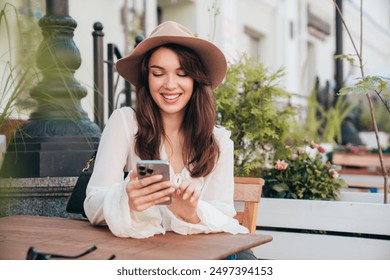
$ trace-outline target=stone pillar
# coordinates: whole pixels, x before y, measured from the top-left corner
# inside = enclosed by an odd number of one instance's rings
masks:
[[[78,49],[73,40],[73,33],[77,25],[76,21],[69,15],[68,0],[46,0],[46,14],[39,22],[43,36],[43,40],[38,49],[37,65],[42,74],[42,79],[30,92],[32,97],[37,101],[37,107],[31,114],[29,119],[13,139],[8,147],[1,173],[1,177],[18,177],[75,176],[79,175],[82,168],[97,147],[101,133],[100,127],[91,121],[82,107],[80,100],[87,95],[87,90],[75,79],[74,74],[81,64],[81,57]]]

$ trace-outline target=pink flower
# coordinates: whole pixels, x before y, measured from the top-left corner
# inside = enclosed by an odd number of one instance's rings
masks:
[[[335,179],[338,179],[339,178],[339,174],[336,170],[332,168],[333,169],[329,169],[329,172],[331,176]]]
[[[291,154],[290,156],[291,160],[294,160],[298,158],[298,155],[296,154]]]
[[[305,153],[305,150],[302,148],[298,148],[297,152],[299,156],[300,155],[302,154]]]
[[[317,149],[319,152],[323,154],[324,152],[325,154],[325,150],[322,146],[318,146]]]
[[[287,169],[288,165],[288,163],[287,163],[283,160],[279,160],[276,162],[275,169],[278,170],[283,170]]]

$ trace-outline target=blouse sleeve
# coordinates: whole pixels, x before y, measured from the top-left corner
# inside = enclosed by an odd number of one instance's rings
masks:
[[[248,229],[240,225],[237,220],[233,218],[236,214],[233,197],[234,191],[234,147],[233,142],[230,138],[230,132],[223,128],[216,128],[216,137],[219,142],[220,148],[220,156],[217,162],[216,168],[205,178],[198,206],[197,213],[201,221],[199,224],[189,224],[178,218],[171,212],[167,209],[169,215],[171,219],[171,227],[173,231],[183,234],[210,233],[213,232],[228,232],[233,234],[242,233],[249,233]]]
[[[128,128],[137,125],[133,115],[124,111],[130,108],[123,108],[114,111],[107,123],[102,134],[98,150],[96,157],[94,169],[86,191],[86,198],[84,202],[84,208],[89,221],[93,224],[107,224],[113,234],[120,237],[126,237],[143,238],[152,236],[156,234],[165,232],[161,225],[161,213],[157,207],[152,207],[142,212],[130,211],[127,194],[125,190],[129,177],[124,179],[124,167],[128,165],[127,163],[129,155],[132,151],[133,140]]]

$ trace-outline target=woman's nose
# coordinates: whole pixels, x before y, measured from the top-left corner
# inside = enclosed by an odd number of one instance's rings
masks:
[[[167,89],[172,89],[176,88],[178,83],[176,77],[173,75],[167,75],[167,76],[164,86]]]

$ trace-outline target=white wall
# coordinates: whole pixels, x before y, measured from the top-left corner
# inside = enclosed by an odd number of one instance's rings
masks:
[[[164,21],[171,20],[176,21],[184,25],[189,28],[192,32],[196,32],[196,8],[193,3],[185,2],[183,3],[178,3],[174,5],[170,5],[165,7],[164,10],[162,17],[162,21]],[[193,16],[188,16],[188,15],[192,15]]]
[[[310,11],[315,15],[319,17],[326,22],[330,24],[331,28],[331,34],[321,39],[312,35],[313,34],[308,34],[307,39],[308,42],[313,45],[314,50],[313,63],[314,63],[313,67],[312,72],[307,73],[308,80],[307,81],[307,86],[303,88],[309,93],[312,89],[313,83],[313,79],[315,76],[319,76],[322,87],[326,81],[334,82],[334,75],[335,63],[334,58],[336,41],[335,38],[335,9],[332,1],[321,1],[311,0],[307,2],[310,6]]]
[[[223,3],[225,4],[219,7],[220,11],[220,15],[219,16],[218,21],[221,25],[221,33],[219,37],[218,45],[219,45],[229,61],[234,61],[239,55],[237,54],[238,48],[241,32],[238,21],[238,16],[237,12],[238,8],[238,1],[232,0]]]
[[[120,49],[123,55],[124,45],[124,39],[123,28],[121,24],[121,8],[123,5],[124,0],[85,0],[81,1],[75,0],[69,0],[69,14],[77,21],[78,25],[74,33],[74,41],[81,53],[82,63],[79,69],[76,71],[75,76],[78,81],[88,89],[88,96],[82,99],[82,106],[88,113],[91,120],[93,120],[93,39],[92,35],[93,29],[93,25],[96,21],[100,21],[103,25],[104,39],[104,53],[106,58],[106,45],[109,43],[115,43]],[[105,80],[105,86],[108,84]]]
[[[390,41],[389,15],[390,5],[387,0],[372,0],[369,6],[365,1],[363,4],[364,13],[363,22],[363,59],[365,71],[367,75],[390,75],[390,47],[389,49]],[[352,36],[358,49],[360,50],[360,1],[356,1],[346,2],[344,6],[345,19]],[[350,40],[347,36],[346,32],[344,32],[344,52],[348,54],[355,54],[355,51]],[[346,63],[345,68],[345,75],[348,75],[352,71],[358,72]]]
[[[307,32],[303,27],[307,26],[306,20],[301,17],[302,9],[299,2],[295,0],[293,1],[286,1],[283,6],[278,7],[284,12],[283,18],[284,24],[283,33],[284,43],[282,43],[284,56],[284,60],[280,66],[285,66],[285,83],[287,91],[294,93],[305,94],[302,89],[302,84],[307,82],[305,70],[307,51]],[[302,10],[306,10],[305,5]],[[291,27],[292,29],[292,35],[291,32]],[[274,55],[277,56],[276,52]]]
[[[246,41],[244,30],[245,27],[249,27],[250,29],[254,30],[263,35],[264,39],[264,56],[262,59],[263,63],[268,67],[275,69],[279,68],[276,61],[276,56],[273,54],[277,43],[276,39],[277,29],[281,23],[276,19],[277,8],[276,4],[278,1],[261,3],[264,1],[246,0],[248,1],[238,1],[237,19],[238,27],[238,45],[236,46],[237,52],[241,53],[247,50],[247,46],[244,44]]]

